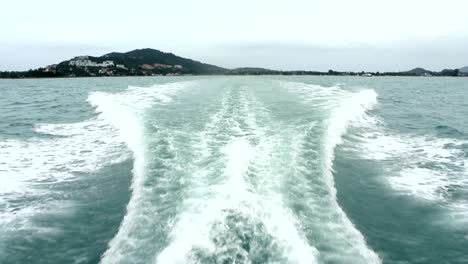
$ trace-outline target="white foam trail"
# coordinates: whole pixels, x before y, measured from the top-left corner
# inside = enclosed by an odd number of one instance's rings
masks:
[[[181,215],[178,222],[171,231],[172,243],[157,256],[157,263],[186,263],[191,262],[191,249],[202,249],[210,254],[214,254],[219,250],[223,250],[214,245],[210,235],[215,223],[225,223],[227,214],[230,210],[236,210],[236,212],[249,217],[264,224],[268,233],[274,237],[281,248],[289,263],[316,263],[316,250],[308,245],[300,236],[295,225],[295,220],[276,200],[270,201],[258,196],[251,189],[245,180],[246,174],[251,160],[256,152],[245,139],[234,139],[223,148],[226,161],[226,167],[225,172],[227,179],[224,183],[218,186],[204,187],[210,189],[210,194],[203,196],[202,200],[195,198],[189,199],[186,203],[187,210]],[[229,230],[218,230],[220,236]]]
[[[335,197],[336,195],[336,190],[333,185],[334,185],[332,170],[334,155],[334,151],[337,145],[342,144],[342,137],[346,132],[350,123],[354,122],[364,117],[367,110],[372,109],[377,103],[377,95],[374,90],[364,90],[354,94],[348,98],[344,99],[338,108],[332,111],[330,118],[326,121],[327,123],[323,146],[324,151],[323,152],[324,157],[323,168],[326,177],[329,178],[328,183],[330,183],[330,189]]]
[[[323,176],[327,178],[326,182],[329,186],[329,190],[333,197],[337,212],[340,217],[340,224],[346,227],[342,230],[346,233],[345,237],[353,244],[351,246],[370,263],[377,263],[381,262],[377,254],[367,247],[365,240],[361,233],[357,230],[336,201],[336,188],[334,187],[333,168],[334,153],[336,146],[342,143],[342,137],[346,132],[350,123],[362,118],[366,113],[366,111],[372,108],[377,102],[377,94],[372,90],[364,90],[354,94],[348,98],[344,99],[338,108],[333,111],[327,123],[325,135],[323,142],[323,153],[324,157],[322,165]]]
[[[320,151],[316,152],[308,145],[305,153],[315,153],[320,169],[316,173],[321,173],[323,178],[319,179],[313,179],[313,187],[310,181],[304,180],[300,174],[309,172],[311,165],[294,164],[299,174],[294,180],[297,185],[304,185],[303,190],[299,187],[293,186],[299,192],[308,192],[311,197],[303,197],[308,200],[303,205],[309,207],[310,213],[302,220],[312,228],[312,232],[318,233],[325,241],[317,240],[317,247],[320,252],[320,259],[325,262],[350,263],[380,263],[381,261],[378,255],[368,247],[364,237],[356,228],[339,205],[337,201],[333,175],[333,163],[335,156],[335,147],[342,143],[342,138],[346,133],[349,127],[353,122],[357,122],[366,117],[366,112],[374,107],[377,102],[377,94],[372,90],[363,90],[355,92],[346,91],[338,87],[326,87],[297,83],[283,82],[283,87],[296,94],[300,94],[304,101],[322,115],[326,115],[327,110],[330,114],[328,118],[323,123],[323,135],[318,142],[310,142],[306,144],[319,144]],[[333,251],[321,251],[321,244],[334,246]],[[305,130],[303,137],[305,138],[309,132]],[[321,129],[313,129],[319,133]],[[311,159],[315,157],[304,157]]]
[[[139,238],[135,229],[145,221],[146,217],[151,217],[146,211],[148,208],[148,199],[151,199],[151,194],[146,193],[148,189],[144,187],[146,175],[145,171],[146,167],[146,151],[144,121],[145,115],[145,111],[156,104],[167,104],[176,93],[192,84],[191,82],[180,82],[171,84],[157,85],[150,87],[130,87],[125,93],[112,94],[100,92],[91,93],[88,100],[95,107],[100,117],[106,120],[119,130],[120,135],[133,153],[134,160],[131,198],[127,207],[127,212],[116,235],[109,243],[107,251],[102,256],[101,263],[118,263],[124,261],[132,262],[132,252],[145,241]]]
[[[464,140],[407,134],[403,134],[387,129],[382,121],[375,122],[374,118],[354,125],[364,131],[353,137],[354,143],[350,151],[355,150],[364,158],[369,159],[387,161],[385,180],[396,190],[404,194],[408,194],[429,201],[443,203],[450,208],[452,203],[460,203],[452,201],[450,193],[454,188],[460,190],[468,188],[468,174],[465,165],[467,161],[463,148],[468,142]],[[389,166],[388,160],[393,164]]]
[[[283,257],[289,263],[316,263],[316,250],[305,242],[304,238],[300,235],[296,226],[296,221],[281,203],[281,194],[274,190],[275,195],[259,192],[258,188],[265,188],[276,184],[266,184],[256,188],[247,177],[253,166],[260,170],[259,175],[272,182],[277,180],[255,164],[259,160],[269,163],[266,159],[271,156],[276,146],[270,143],[256,123],[258,112],[253,110],[251,105],[252,98],[246,99],[246,92],[240,87],[240,97],[234,96],[235,103],[240,104],[238,109],[229,108],[232,102],[227,101],[232,98],[228,91],[222,99],[222,109],[213,115],[210,123],[206,126],[206,130],[200,133],[200,143],[197,147],[202,157],[194,164],[201,163],[214,157],[216,163],[206,167],[199,167],[193,172],[191,195],[184,203],[183,209],[170,233],[171,242],[156,258],[156,263],[190,263],[196,261],[193,257],[193,250],[201,250],[207,254],[219,257],[218,261],[222,261],[223,257],[230,258],[235,257],[230,253],[226,253],[229,249],[233,249],[245,259],[239,262],[249,261],[249,254],[233,240],[226,245],[219,245],[214,243],[213,236],[218,240],[226,239],[234,229],[226,223],[227,219],[232,213],[241,217],[247,217],[247,221],[264,224],[267,234],[257,234],[247,231],[249,236],[259,239],[256,235],[261,236],[270,235],[274,238],[274,242],[281,248]],[[221,141],[216,137],[222,137],[220,130],[224,129],[231,130],[223,133],[230,135],[226,142]],[[250,137],[261,138],[259,145],[254,145],[249,141]],[[221,158],[219,158],[213,145],[219,145]],[[244,127],[237,120],[242,120],[249,128]],[[239,222],[241,226],[250,223]],[[269,254],[278,254],[273,251]],[[220,165],[220,170],[215,169]]]
[[[41,124],[35,127],[35,132],[54,135],[63,137],[50,139],[40,138],[32,138],[24,141],[14,140],[8,140],[0,143],[0,153],[2,157],[0,164],[0,174],[3,180],[12,184],[10,185],[2,185],[2,193],[20,193],[30,191],[30,182],[56,182],[73,178],[73,172],[91,172],[111,163],[123,160],[122,151],[124,147],[117,138],[117,133],[109,126],[97,119],[71,124]]]
[[[280,174],[275,168],[279,162],[274,158],[279,158],[284,162],[284,156],[274,156],[281,153],[280,149],[284,146],[277,132],[273,133],[268,133],[269,128],[258,126],[263,116],[263,122],[267,122],[271,126],[275,125],[270,118],[262,104],[255,100],[255,96],[251,94],[251,105],[246,105],[244,112],[246,116],[245,121],[253,131],[256,138],[260,139],[255,149],[255,154],[250,163],[250,169],[254,170],[257,177],[256,186],[252,187],[256,195],[251,203],[261,205],[261,207],[250,215],[258,215],[259,219],[265,226],[268,234],[272,236],[282,251],[282,255],[288,263],[317,263],[318,251],[314,246],[309,244],[301,231],[300,224],[284,202],[283,191],[283,186],[284,178],[288,177],[288,173]],[[286,149],[290,148],[287,144]]]
[[[467,228],[467,214],[468,202],[466,195],[468,188],[468,175],[466,149],[468,143],[466,139],[439,137],[435,135],[426,134],[426,135],[406,133],[389,128],[385,122],[377,116],[367,114],[365,118],[352,123],[357,132],[350,135],[345,145],[344,150],[351,152],[360,156],[365,159],[375,160],[384,171],[381,178],[397,195],[407,195],[422,201],[435,204],[445,209],[440,221],[435,221],[444,226],[453,224],[455,228]]]
[[[321,108],[322,110],[326,110],[330,111],[339,107],[342,102],[343,98],[347,98],[352,95],[352,93],[337,86],[326,87],[318,85],[292,82],[279,82],[283,87],[295,94],[299,94],[304,102]]]
[[[205,187],[210,189],[211,194],[208,202],[197,199],[190,200],[186,202],[188,210],[183,213],[175,227],[171,232],[172,243],[157,256],[157,263],[186,263],[190,252],[195,246],[214,253],[215,247],[210,239],[210,229],[214,222],[223,222],[223,209],[235,208],[241,202],[248,199],[253,194],[248,191],[244,176],[249,164],[250,159],[253,154],[253,150],[249,145],[247,141],[243,139],[237,139],[229,143],[223,150],[226,161],[226,172],[227,180],[219,186]]]
[[[0,193],[21,193],[32,191],[27,185],[31,182],[55,182],[69,179],[73,177],[72,172],[92,172],[112,163],[119,162],[129,157],[125,150],[124,141],[128,145],[135,145],[133,134],[137,132],[132,124],[133,120],[126,108],[145,108],[154,101],[165,103],[176,90],[169,86],[143,88],[131,87],[122,95],[113,96],[109,94],[98,92],[92,93],[89,98],[90,103],[101,101],[97,111],[109,110],[97,117],[83,122],[64,124],[39,124],[33,129],[38,133],[56,136],[61,136],[50,139],[44,138],[32,138],[24,141],[10,140],[0,142],[0,153],[2,157],[0,164],[0,175],[6,184],[1,185]],[[111,109],[113,102],[120,101],[120,104],[114,104],[117,108]],[[119,114],[108,114],[114,110]]]
[[[229,200],[234,203],[237,203],[243,200],[245,196],[249,196],[249,192],[247,184],[244,178],[244,175],[248,168],[250,161],[254,155],[254,149],[250,145],[247,140],[241,138],[233,139],[228,145],[224,147],[223,152],[227,158],[226,171],[229,180],[225,183],[228,185],[231,190]]]
[[[125,92],[120,95],[114,95],[98,92],[92,93],[89,99],[91,103],[101,102],[97,110],[105,112],[99,116],[82,122],[63,124],[36,124],[34,131],[41,134],[54,136],[53,138],[41,137],[30,138],[22,141],[18,140],[8,140],[0,142],[0,177],[2,181],[0,188],[0,226],[4,232],[11,230],[27,229],[36,232],[42,232],[43,228],[33,226],[30,222],[31,217],[43,213],[63,213],[71,211],[59,209],[68,203],[61,201],[62,206],[57,205],[54,201],[45,198],[54,190],[48,187],[52,184],[76,179],[76,173],[82,172],[91,173],[111,164],[118,163],[130,158],[131,154],[126,145],[135,150],[138,144],[135,140],[138,125],[132,122],[134,120],[125,107],[145,108],[155,101],[163,103],[168,102],[177,89],[169,86],[143,88],[131,87]],[[17,199],[24,199],[31,196],[31,202],[19,205],[9,202]],[[114,115],[110,113],[115,110]]]
[[[0,176],[2,183],[0,190],[0,226],[4,232],[25,229],[31,230],[31,232],[42,232],[43,228],[35,227],[30,221],[32,216],[44,213],[62,213],[70,211],[60,209],[67,201],[61,201],[61,206],[46,198],[53,190],[50,186],[61,182],[74,180],[79,172],[90,173],[96,171],[108,165],[120,162],[130,157],[129,153],[113,127],[98,119],[92,119],[83,122],[68,124],[38,124],[35,129],[37,133],[61,136],[52,138],[31,138],[23,141],[11,140],[0,142]],[[32,200],[19,205],[13,201],[18,199]]]

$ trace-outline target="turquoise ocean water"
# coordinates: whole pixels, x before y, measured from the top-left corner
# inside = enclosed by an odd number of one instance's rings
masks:
[[[468,78],[252,77],[140,77],[136,78],[99,78],[0,80],[0,263],[340,263],[468,263]]]

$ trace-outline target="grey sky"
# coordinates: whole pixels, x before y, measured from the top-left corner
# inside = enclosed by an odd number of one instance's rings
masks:
[[[0,11],[0,70],[24,70],[58,62],[77,55],[100,55],[113,51],[124,51],[147,47],[154,48],[229,68],[249,66],[288,70],[294,69],[317,70],[404,70],[420,66],[430,69],[456,68],[468,65],[468,25],[466,17],[468,0],[447,0],[443,1],[427,0],[394,0],[390,1],[368,0],[294,0],[284,1],[248,0],[226,1],[219,0],[167,1],[154,0],[128,1],[86,0],[74,1],[52,0],[2,0]]]

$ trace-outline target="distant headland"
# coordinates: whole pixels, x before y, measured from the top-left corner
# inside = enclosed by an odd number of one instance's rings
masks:
[[[421,68],[416,68],[408,71],[398,72],[343,72],[331,70],[326,72],[301,70],[297,71],[282,71],[259,68],[252,68],[248,67],[233,69],[228,69],[200,62],[154,49],[137,49],[126,53],[112,52],[99,57],[87,56],[79,56],[59,63],[36,69],[27,71],[0,71],[0,78],[42,78],[65,77],[92,77],[115,76],[155,76],[162,75],[169,76],[192,75],[321,75],[344,76],[362,76],[366,77],[375,76],[453,76],[468,77],[468,67],[457,69],[445,69],[439,72],[431,71]]]

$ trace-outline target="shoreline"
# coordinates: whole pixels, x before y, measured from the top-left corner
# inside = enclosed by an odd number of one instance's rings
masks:
[[[421,78],[464,78],[468,77],[468,75],[456,76],[419,76],[397,75],[379,75],[371,76],[349,75],[333,75],[299,74],[209,74],[205,75],[201,74],[199,75],[157,75],[153,76],[145,75],[139,75],[131,76],[133,75],[119,76],[72,76],[50,77],[32,77],[10,78],[0,78],[0,80],[20,80],[43,79],[69,79],[92,78],[132,78],[139,77],[137,78],[146,77],[165,77],[169,78],[178,77],[196,77],[194,76],[203,77],[237,77],[242,76],[246,77],[251,76],[265,76],[286,77],[291,76],[298,77],[296,76],[319,77],[349,77],[370,78],[393,77]]]

